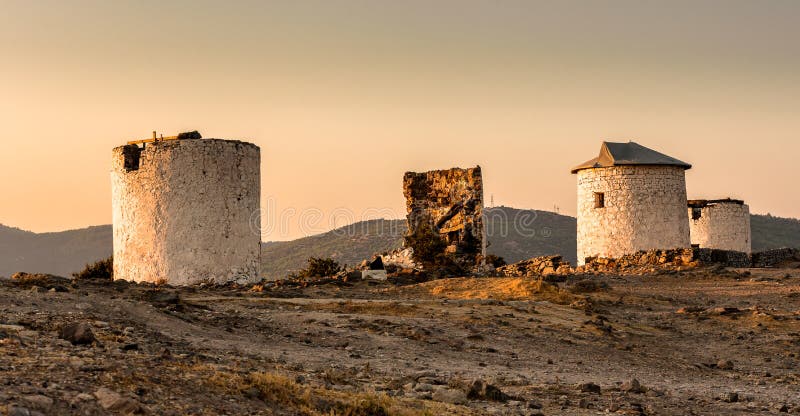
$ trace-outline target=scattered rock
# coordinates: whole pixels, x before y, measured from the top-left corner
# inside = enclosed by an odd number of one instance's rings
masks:
[[[21,398],[25,403],[32,407],[36,409],[47,411],[52,407],[53,403],[53,399],[50,398],[43,395],[26,395]]]
[[[118,412],[124,414],[131,414],[139,411],[141,407],[138,402],[130,398],[125,397],[107,388],[99,388],[94,394],[98,401],[101,407],[105,410],[113,412]]]
[[[431,384],[423,383],[419,383],[414,386],[413,390],[419,392],[431,392],[434,390],[432,385]]]
[[[177,292],[169,291],[165,291],[160,290],[151,292],[150,297],[150,301],[153,305],[161,307],[171,305],[175,305],[180,302],[180,298]]]
[[[433,392],[432,399],[436,401],[453,404],[460,405],[466,403],[468,399],[466,393],[460,390],[447,388],[440,388]]]
[[[734,392],[730,392],[723,395],[722,400],[729,403],[735,403],[739,401],[739,397],[738,393]]]
[[[589,382],[587,383],[583,383],[578,386],[579,390],[582,392],[586,393],[601,394],[601,388],[599,385]]]
[[[699,313],[704,311],[705,309],[701,307],[682,307],[675,312],[679,314],[684,314]]]
[[[716,368],[723,370],[733,370],[734,366],[733,362],[729,360],[719,360],[716,365]]]
[[[717,308],[708,309],[707,312],[712,315],[717,315],[722,316],[739,314],[743,312],[739,308],[733,307],[715,307]]]
[[[556,255],[552,256],[547,256],[537,257],[511,264],[498,267],[495,272],[501,276],[510,277],[536,277],[557,274],[567,274],[571,272],[570,266],[569,262],[563,261],[561,256]]]
[[[92,331],[91,326],[85,323],[74,323],[63,326],[59,332],[59,337],[70,342],[74,345],[83,345],[92,344],[96,339],[94,334]]]
[[[76,401],[84,402],[85,401],[92,401],[96,399],[93,395],[86,393],[79,393],[75,398]]]
[[[541,409],[543,408],[542,404],[537,401],[533,400],[529,400],[531,401],[528,401],[527,406],[530,409]]]
[[[43,416],[45,415],[37,411],[32,411],[27,408],[13,405],[9,405],[7,409],[7,416]]]
[[[54,285],[49,288],[49,292],[53,292],[53,293],[57,292],[60,293],[69,292],[69,289],[66,287],[62,285]]]
[[[251,388],[248,388],[243,391],[243,395],[247,398],[252,399],[257,399],[261,396],[261,392],[258,388],[254,387],[249,387]]]
[[[624,392],[635,393],[643,393],[647,390],[643,388],[638,380],[634,378],[628,381],[622,383],[620,390]]]
[[[481,379],[476,379],[470,386],[467,395],[469,399],[487,400],[505,402],[511,399],[512,397],[504,393],[498,388],[488,383]]]

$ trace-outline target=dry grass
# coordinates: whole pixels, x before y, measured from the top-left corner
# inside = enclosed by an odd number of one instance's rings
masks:
[[[434,404],[410,400],[398,400],[380,393],[335,391],[320,386],[302,385],[281,374],[261,372],[254,372],[244,375],[228,372],[216,371],[206,381],[215,388],[227,394],[242,395],[263,401],[267,407],[306,416],[409,416],[451,414],[463,414],[456,409],[450,409],[444,404]]]
[[[540,279],[522,278],[456,278],[438,280],[417,285],[422,290],[438,298],[457,299],[485,299],[508,300],[538,300],[547,301],[558,304],[569,304],[575,301],[578,297]]]

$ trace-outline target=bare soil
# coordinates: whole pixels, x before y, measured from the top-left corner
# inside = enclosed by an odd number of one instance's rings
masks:
[[[305,287],[196,287],[186,288],[45,278],[0,281],[0,414],[91,415],[135,413],[161,415],[426,414],[579,415],[618,414],[677,415],[800,414],[800,268],[782,269],[707,269],[643,276],[593,276],[591,284],[575,278],[556,284],[521,278],[459,278],[404,285],[381,282],[340,283]],[[77,346],[59,337],[60,328],[73,322],[90,324],[97,341]],[[467,395],[476,379],[498,388],[503,395]],[[104,398],[102,387],[119,396],[116,401]]]

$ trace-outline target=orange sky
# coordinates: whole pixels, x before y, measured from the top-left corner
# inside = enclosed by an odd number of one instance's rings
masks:
[[[275,222],[283,212],[285,224],[263,237],[279,241],[330,228],[330,214],[347,208],[354,218],[405,214],[401,185],[404,171],[482,165],[487,199],[509,206],[552,210],[556,204],[563,213],[575,215],[575,179],[568,168],[595,156],[602,140],[633,140],[693,164],[687,176],[690,198],[731,196],[745,199],[755,213],[800,217],[796,161],[800,146],[800,1],[606,1],[602,2],[468,1],[341,1],[295,2],[129,1],[4,1],[0,22],[0,141],[0,223],[37,231],[53,231],[111,222],[109,172],[111,148],[156,130],[167,135],[197,128],[204,136],[249,140],[262,147],[262,192]],[[323,216],[319,223],[309,220],[317,210]]]

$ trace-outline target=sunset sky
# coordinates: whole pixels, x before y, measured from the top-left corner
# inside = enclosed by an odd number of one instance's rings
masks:
[[[574,216],[576,187],[569,168],[597,155],[602,140],[634,141],[695,165],[687,174],[689,198],[745,198],[753,212],[800,218],[798,158],[800,143],[800,1],[415,1],[0,1],[0,223],[40,232],[111,223],[109,163],[112,148],[156,130],[166,136],[197,129],[206,137],[250,140],[262,150],[262,193],[273,222],[283,212],[289,227],[263,235],[265,240],[284,240],[329,229],[331,212],[348,209],[354,219],[404,215],[403,172],[482,165],[487,203],[493,195],[495,205],[554,210]],[[302,225],[300,214],[311,209],[323,215],[319,223]]]

